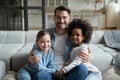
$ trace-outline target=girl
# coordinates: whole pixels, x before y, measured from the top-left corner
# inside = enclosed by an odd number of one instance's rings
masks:
[[[66,75],[66,73],[68,73],[72,70],[77,66],[79,66],[82,62],[80,56],[79,58],[79,53],[88,53],[88,47],[87,42],[88,44],[91,38],[92,32],[93,30],[89,23],[83,20],[79,19],[75,19],[67,26],[69,26],[68,31],[68,35],[69,35],[71,39],[72,45],[73,46],[70,53],[70,57],[68,61],[66,63],[64,67],[59,71],[58,70],[58,75]],[[101,80],[101,72],[98,70],[99,69],[90,63],[82,63],[87,67],[88,71],[88,75],[90,73],[94,73],[98,75],[97,79],[89,79],[92,80]],[[83,79],[80,78],[80,80],[85,80],[85,78]]]
[[[54,58],[54,54],[51,48],[50,49],[51,45],[51,40],[50,35],[47,31],[43,30],[42,30],[38,32],[36,39],[36,44],[35,44],[33,49],[32,52],[32,56],[38,56],[39,54],[40,59],[39,57],[39,62],[33,64],[29,62],[25,65],[25,67],[20,69],[18,72],[17,76],[18,80],[24,80],[20,78],[22,77],[20,76],[25,76],[25,78],[23,79],[30,80],[30,76],[25,75],[27,74],[26,73],[28,73],[31,75],[32,79],[37,80],[50,80],[52,79],[55,72],[56,72],[56,68]],[[38,79],[40,78],[35,76],[39,74],[41,78],[42,75],[42,78],[40,79]],[[25,74],[25,70],[26,72]],[[24,73],[22,73],[23,71]]]

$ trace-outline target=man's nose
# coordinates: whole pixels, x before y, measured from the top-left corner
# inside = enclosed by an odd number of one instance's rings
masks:
[[[64,22],[64,19],[62,18],[59,19],[61,20],[59,21]]]
[[[73,36],[73,38],[76,38],[78,36]]]

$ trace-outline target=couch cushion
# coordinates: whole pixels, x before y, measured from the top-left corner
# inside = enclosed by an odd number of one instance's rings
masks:
[[[10,44],[24,44],[25,42],[25,31],[10,31],[8,32],[7,43]]]
[[[6,44],[0,44],[0,48],[1,48]]]
[[[0,44],[4,44],[7,43],[7,37],[8,31],[0,31]]]
[[[36,31],[27,31],[26,34],[26,43],[35,43],[37,33],[39,32],[35,30]]]
[[[32,49],[32,47],[34,43],[28,43],[30,44],[26,44],[12,56],[11,60],[12,66],[12,70],[17,71],[23,66],[27,63],[28,59],[28,56]],[[19,62],[19,63],[18,64],[18,62]]]
[[[2,80],[6,73],[6,67],[4,62],[2,61],[0,61],[0,80]]]
[[[104,44],[105,43],[104,40],[104,31],[93,31],[93,32],[90,42],[92,44]]]
[[[111,67],[111,62],[113,58],[113,56],[116,56],[114,55],[110,54],[113,52],[110,52],[113,51],[114,54],[117,54],[117,52],[114,52],[116,51],[112,49],[112,50],[111,49],[107,47],[103,44],[89,44],[89,48],[90,47],[93,58],[93,62],[92,63],[99,68],[100,71],[102,72],[106,70]],[[109,51],[109,50],[110,50],[110,51]]]
[[[8,70],[10,70],[10,62],[11,56],[25,44],[25,31],[0,31],[0,59],[2,60],[6,63],[7,69]]]
[[[17,53],[15,52],[17,51],[25,44],[6,44],[0,48],[0,59],[4,61],[6,63],[7,69],[8,70],[10,70],[10,60],[13,54]]]
[[[118,51],[112,48],[108,47],[104,44],[105,45],[97,45],[104,50],[106,52],[112,55],[113,57],[117,55],[118,53]]]

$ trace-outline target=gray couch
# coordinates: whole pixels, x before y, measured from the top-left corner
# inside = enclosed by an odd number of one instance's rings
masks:
[[[6,73],[6,67],[4,62],[2,61],[0,61],[0,80],[2,80],[4,77]]]
[[[3,32],[5,31],[0,31],[0,60],[3,60],[6,64],[7,73],[9,71],[11,71],[13,72],[11,75],[13,75],[14,74],[14,77],[12,78],[15,78],[15,76],[14,72],[18,71],[20,67],[24,66],[24,65],[27,61],[28,55],[30,52],[34,43],[35,43],[36,35],[38,31],[7,31]],[[102,30],[100,31],[94,31],[89,46],[90,47],[93,58],[93,62],[92,63],[99,68],[99,70],[103,73],[108,70],[108,69],[112,67],[111,61],[112,62],[114,56],[116,56],[119,51],[118,51],[115,49],[109,47],[105,44],[104,35],[106,31],[102,31]],[[8,74],[4,77],[4,80],[10,80],[10,76],[9,77],[7,76]],[[9,74],[11,73],[9,72]]]

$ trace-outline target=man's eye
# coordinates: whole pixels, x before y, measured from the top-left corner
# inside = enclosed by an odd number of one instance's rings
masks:
[[[67,16],[63,17],[65,19],[68,17],[65,17]]]

